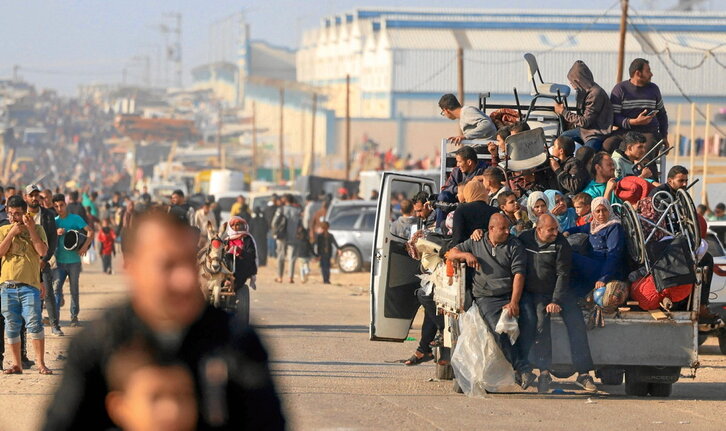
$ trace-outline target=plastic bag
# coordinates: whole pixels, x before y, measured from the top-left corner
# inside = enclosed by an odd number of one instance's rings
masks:
[[[82,263],[88,265],[93,264],[96,260],[96,254],[95,247],[91,246],[87,251],[87,252],[82,258]]]
[[[505,357],[492,333],[483,320],[476,305],[472,306],[459,320],[460,334],[451,358],[451,364],[459,386],[466,395],[472,397],[484,397],[487,392],[494,392],[501,391],[504,387],[514,385],[514,374],[512,366]]]
[[[501,314],[500,318],[495,328],[495,332],[499,334],[508,334],[511,344],[514,345],[520,333],[517,319],[510,314],[509,309],[504,309]]]

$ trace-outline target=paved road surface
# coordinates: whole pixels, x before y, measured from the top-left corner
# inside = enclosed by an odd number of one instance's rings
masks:
[[[577,394],[540,396],[535,393],[500,395],[485,399],[472,399],[450,392],[450,382],[432,381],[434,366],[430,363],[410,368],[390,362],[410,356],[417,343],[381,343],[368,341],[368,279],[366,274],[333,275],[334,286],[324,286],[316,276],[307,284],[273,284],[270,270],[262,270],[258,291],[252,293],[252,319],[259,327],[273,358],[271,367],[283,399],[291,430],[455,430],[466,429],[543,430],[601,429],[628,430],[726,430],[723,414],[726,397],[726,361],[712,339],[702,348],[702,366],[695,381],[685,379],[674,386],[674,395],[668,399],[637,399],[624,396],[622,387],[601,387],[606,393],[589,397],[576,390],[571,379],[562,383],[565,390]],[[56,371],[56,376],[39,376],[34,370],[21,376],[0,376],[0,430],[34,430],[41,423],[44,409],[62,372],[63,361],[57,355],[63,355],[67,339],[49,337],[47,347],[50,367]],[[81,321],[102,313],[108,305],[123,298],[122,277],[102,275],[95,266],[82,274]],[[420,326],[417,321],[411,335],[417,338]],[[67,307],[62,310],[62,318],[67,321]],[[69,336],[77,331],[64,328]]]

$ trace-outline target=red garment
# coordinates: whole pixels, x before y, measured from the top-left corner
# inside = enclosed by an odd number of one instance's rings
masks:
[[[109,229],[108,233],[104,233],[103,228],[98,235],[98,240],[101,244],[101,255],[109,255],[113,254],[115,241],[116,239],[116,235],[113,230]]]
[[[649,195],[650,191],[654,188],[652,184],[642,178],[633,176],[627,176],[618,182],[615,189],[615,195],[624,201],[630,202],[634,206],[641,200],[645,199]]]
[[[651,274],[638,280],[631,285],[630,294],[631,298],[638,301],[640,307],[644,310],[653,310],[658,309],[662,300],[666,297],[670,298],[674,302],[682,301],[690,295],[694,286],[691,284],[681,285],[665,289],[661,292],[657,291],[654,278]]]
[[[592,215],[593,214],[589,213],[584,215],[577,218],[576,222],[576,226],[583,226],[591,222]]]

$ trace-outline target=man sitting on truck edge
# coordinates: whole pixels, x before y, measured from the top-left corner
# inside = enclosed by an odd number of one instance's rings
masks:
[[[520,326],[521,330],[520,341],[522,353],[525,357],[529,357],[529,351],[534,348],[534,366],[540,370],[538,381],[538,393],[548,393],[552,379],[550,372],[552,361],[552,345],[550,325],[550,316],[554,313],[560,314],[567,328],[572,360],[575,369],[578,373],[576,383],[588,392],[596,392],[597,388],[588,372],[594,369],[588,342],[587,331],[581,310],[574,295],[570,293],[569,279],[572,262],[572,251],[568,242],[558,230],[558,221],[550,214],[543,214],[538,218],[536,228],[526,231],[519,236],[527,255],[527,267],[521,306]]]
[[[520,349],[520,343],[511,344],[508,335],[493,333],[504,309],[508,310],[514,318],[519,316],[519,303],[524,287],[525,275],[527,267],[525,250],[518,238],[509,235],[509,224],[504,215],[498,213],[491,216],[488,229],[480,241],[469,239],[451,249],[447,254],[447,258],[464,262],[474,270],[472,289],[472,295],[482,317],[489,327],[508,361],[512,364],[522,388],[526,389],[535,381],[536,377],[526,357]]]
[[[463,140],[488,139],[494,140],[497,130],[496,125],[487,115],[477,108],[473,106],[462,106],[455,95],[449,93],[442,96],[438,103],[441,110],[441,115],[451,120],[459,120],[459,126],[463,134],[462,135],[450,137],[449,141],[455,144],[459,144]]]

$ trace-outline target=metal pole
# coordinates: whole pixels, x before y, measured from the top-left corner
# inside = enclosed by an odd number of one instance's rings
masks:
[[[283,132],[284,128],[284,104],[285,92],[284,87],[279,88],[280,96],[279,129],[279,146],[278,150],[279,154],[279,164],[278,181],[281,182],[284,180],[284,170],[285,166],[284,159],[284,136]]]
[[[464,105],[464,99],[465,95],[464,88],[464,51],[462,47],[457,48],[457,63],[458,85],[458,95],[459,101],[462,106]]]
[[[618,53],[617,78],[617,84],[623,80],[624,56],[625,46],[625,41],[627,29],[627,20],[628,14],[629,0],[621,0],[621,11],[620,32],[619,49]]]
[[[682,106],[683,105],[679,104],[677,110],[677,116],[675,132],[675,139],[671,139],[671,144],[675,146],[675,156],[674,165],[678,164],[680,153],[681,130],[682,110]]]
[[[708,144],[710,132],[711,104],[707,104],[706,111],[706,121],[704,137],[702,168],[702,184],[701,203],[706,202],[707,194],[707,186],[708,164]]]
[[[216,141],[218,156],[218,163],[220,168],[224,169],[223,163],[222,150],[222,109],[221,102],[217,101],[217,122]]]
[[[257,143],[256,120],[256,110],[255,101],[252,101],[251,105],[252,111],[252,119],[251,117],[252,125],[252,179],[256,181],[258,172],[257,169]]]
[[[346,98],[345,121],[345,134],[346,132],[345,141],[345,180],[349,180],[350,176],[350,143],[351,139],[350,120],[350,76],[348,73],[346,76]]]
[[[315,166],[315,126],[316,120],[317,98],[317,93],[313,93],[312,106],[311,134],[310,154],[308,174],[310,175],[314,174]]]
[[[696,107],[695,103],[691,103],[691,121],[690,136],[691,140],[690,145],[690,158],[689,171],[690,175],[694,175],[695,162],[696,150]],[[692,188],[690,193],[693,194]]]

